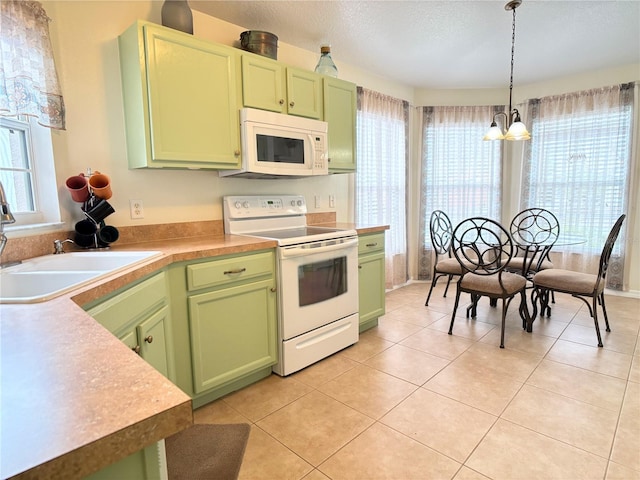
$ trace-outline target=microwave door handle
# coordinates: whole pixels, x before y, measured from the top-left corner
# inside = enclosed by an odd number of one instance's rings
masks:
[[[282,258],[288,258],[319,253],[324,253],[337,250],[347,249],[358,245],[358,238],[354,238],[341,243],[313,248],[302,246],[296,246],[289,248],[281,248],[281,254]]]

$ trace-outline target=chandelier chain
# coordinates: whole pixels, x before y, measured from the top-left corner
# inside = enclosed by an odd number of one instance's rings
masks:
[[[516,20],[516,5],[512,9],[513,16],[512,25],[512,38],[511,55],[510,74],[509,97],[509,116],[511,116],[512,102],[513,77],[514,64],[515,44]],[[509,124],[511,123],[509,119]]]

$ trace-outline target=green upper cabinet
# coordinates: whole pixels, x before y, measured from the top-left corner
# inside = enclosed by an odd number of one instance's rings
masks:
[[[137,22],[119,37],[129,168],[194,168],[231,169],[240,167],[240,137],[238,111],[237,72],[238,50],[222,45],[215,44],[172,29],[144,22]]]
[[[243,54],[241,59],[242,69],[242,90],[243,106],[259,109],[273,111],[279,113],[286,113],[284,67],[276,61],[268,58],[250,54]]]
[[[287,110],[289,114],[301,116],[316,119],[321,119],[323,115],[322,92],[322,77],[316,73],[307,71],[292,67],[287,67],[286,77],[287,79]]]
[[[316,119],[322,119],[322,77],[315,73],[292,67],[287,67],[277,61],[257,55],[246,53],[242,55],[242,88],[243,106],[248,107]]]
[[[334,173],[348,173],[356,171],[356,104],[357,98],[356,85],[346,81],[330,77],[323,77],[324,119],[328,124],[329,162],[329,172]]]

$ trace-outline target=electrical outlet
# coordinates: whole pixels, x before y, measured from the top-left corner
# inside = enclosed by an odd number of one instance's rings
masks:
[[[319,195],[315,195],[315,208],[320,208],[321,204],[321,200]]]
[[[336,204],[335,203],[335,195],[331,194],[329,196],[329,207],[331,208],[335,208]]]
[[[132,219],[140,219],[144,218],[144,209],[142,200],[130,200],[130,215]]]

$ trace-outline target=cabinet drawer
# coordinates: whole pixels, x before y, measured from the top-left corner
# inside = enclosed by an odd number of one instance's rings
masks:
[[[88,313],[111,332],[115,332],[133,320],[138,318],[143,314],[159,307],[167,303],[166,284],[165,273],[161,272],[150,278],[134,286],[89,310]]]
[[[385,236],[384,231],[380,233],[364,235],[359,237],[359,246],[358,251],[359,255],[371,253],[380,251],[384,251],[384,246]]]
[[[262,253],[216,260],[209,262],[186,266],[187,282],[187,288],[190,291],[211,287],[215,287],[249,279],[261,277],[266,275],[273,276],[274,263],[273,252],[266,252]]]

